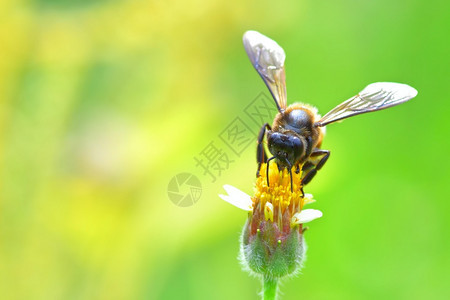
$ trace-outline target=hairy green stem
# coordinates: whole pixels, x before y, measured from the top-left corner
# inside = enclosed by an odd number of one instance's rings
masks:
[[[264,275],[263,284],[263,300],[274,300],[276,299],[277,289],[278,279],[270,277],[266,275]]]

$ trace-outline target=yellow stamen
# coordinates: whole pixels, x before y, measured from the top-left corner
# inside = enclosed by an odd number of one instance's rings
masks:
[[[286,168],[279,172],[277,164],[271,162],[269,172],[269,182],[270,186],[267,186],[266,168],[267,164],[262,164],[260,174],[262,175],[256,179],[255,198],[259,198],[263,203],[261,204],[265,206],[265,202],[270,202],[275,206],[281,206],[283,210],[293,202],[297,202],[302,196],[301,187],[301,178],[302,172],[300,171],[297,175],[295,172],[295,167],[292,168],[293,184],[293,192],[291,192],[290,181],[290,174]],[[301,207],[304,205],[301,202]]]
[[[296,167],[292,168],[293,183],[292,192],[291,191],[291,184],[289,171],[285,168],[281,172],[278,168],[277,164],[274,162],[270,164],[269,175],[269,182],[270,186],[267,186],[266,170],[267,166],[266,164],[262,164],[260,172],[261,176],[256,179],[255,195],[252,199],[254,203],[253,207],[257,210],[264,214],[266,220],[270,219],[271,221],[280,222],[283,217],[286,213],[291,216],[300,211],[305,203],[311,201],[311,199],[303,198],[301,187],[301,170],[297,175],[295,171]]]

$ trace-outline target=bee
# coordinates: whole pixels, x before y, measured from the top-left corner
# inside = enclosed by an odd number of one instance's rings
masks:
[[[379,82],[370,84],[355,96],[343,102],[321,117],[315,107],[301,103],[297,103],[287,106],[287,97],[285,79],[285,52],[276,42],[256,31],[246,31],[243,37],[243,43],[247,54],[253,66],[262,78],[272,95],[278,110],[272,125],[265,123],[259,132],[257,144],[257,159],[258,165],[256,177],[260,176],[261,164],[275,160],[280,170],[287,168],[290,175],[291,193],[293,189],[292,180],[292,171],[294,167],[297,174],[302,170],[302,187],[310,182],[327,161],[330,155],[330,150],[320,149],[325,132],[325,126],[329,124],[352,116],[384,109],[400,104],[414,98],[417,94],[417,90],[406,84],[387,82]],[[272,156],[268,157],[263,141],[266,135],[268,149]],[[267,183],[269,187],[269,166],[266,170]]]

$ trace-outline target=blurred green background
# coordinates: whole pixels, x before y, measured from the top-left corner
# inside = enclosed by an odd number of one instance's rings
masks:
[[[283,299],[449,299],[449,164],[449,24],[450,3],[442,1],[265,1],[234,2],[229,1],[5,0],[0,2],[0,288],[1,299],[257,299],[260,283],[241,270],[237,260],[239,235],[247,214],[218,199],[223,184],[231,184],[251,194],[255,171],[255,144],[251,144],[240,157],[229,154],[234,161],[213,184],[193,160],[213,140],[220,146],[218,135],[262,92],[269,93],[246,57],[241,40],[244,30],[255,29],[276,40],[286,51],[288,102],[303,101],[317,106],[322,114],[374,81],[406,82],[420,91],[417,98],[401,106],[329,126],[323,147],[332,151],[331,159],[307,189],[318,201],[310,207],[322,210],[324,217],[312,223],[305,237],[308,244],[307,260],[301,275],[283,282]],[[173,176],[184,171],[198,175],[203,187],[201,199],[189,208],[176,206],[168,199],[167,186]],[[258,126],[251,123],[251,129],[257,132]]]

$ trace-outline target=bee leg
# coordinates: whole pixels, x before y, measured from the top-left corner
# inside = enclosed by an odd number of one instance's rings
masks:
[[[270,158],[267,161],[266,174],[267,186],[270,187],[269,178],[269,162],[277,157],[274,156]]]
[[[286,164],[287,162],[290,177],[290,181],[291,193],[293,193],[293,182],[292,171],[292,167],[290,163],[288,162],[290,161],[286,161]]]
[[[310,157],[315,157],[322,156],[322,157],[315,167],[309,171],[308,172],[303,178],[302,181],[302,186],[303,186],[309,183],[317,173],[317,171],[321,169],[328,159],[330,155],[330,151],[328,150],[316,149],[311,153]]]
[[[271,128],[268,123],[265,123],[260,130],[258,137],[257,144],[257,160],[258,166],[257,170],[256,177],[259,177],[260,173],[261,164],[267,162],[267,155],[263,142],[266,130],[266,129],[271,130]]]
[[[298,174],[299,174],[300,170],[300,164],[297,164],[296,167],[295,173]],[[303,186],[300,186],[300,191],[302,196],[301,196],[303,199],[304,195]]]

